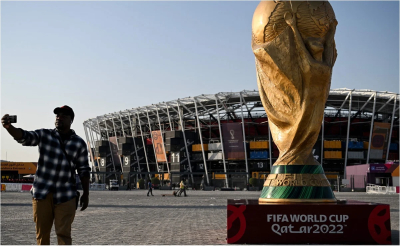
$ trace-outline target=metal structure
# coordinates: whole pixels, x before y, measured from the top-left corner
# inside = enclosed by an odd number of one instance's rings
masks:
[[[151,136],[151,131],[159,130],[163,133],[172,130],[178,130],[184,132],[195,132],[200,139],[198,143],[202,145],[202,162],[205,166],[204,175],[208,185],[211,173],[216,172],[226,175],[225,185],[229,186],[230,182],[226,173],[233,172],[247,173],[247,181],[254,169],[246,151],[245,159],[233,161],[226,160],[221,131],[221,125],[228,122],[242,124],[243,136],[244,140],[243,145],[252,140],[270,140],[269,158],[264,160],[269,163],[265,169],[259,171],[269,172],[271,166],[276,158],[276,151],[273,146],[268,126],[268,119],[260,99],[259,92],[246,90],[239,92],[223,92],[184,98],[137,108],[128,109],[91,118],[83,122],[87,140],[91,146],[95,146],[94,140],[106,140],[114,136],[118,137],[129,136],[140,137],[145,147],[145,140]],[[365,158],[350,159],[348,155],[350,141],[356,139],[370,142],[373,131],[374,122],[385,122],[390,124],[389,143],[399,143],[399,94],[395,93],[369,90],[358,90],[342,88],[331,90],[327,101],[318,144],[321,148],[321,158],[323,154],[323,141],[336,139],[346,143],[343,158],[330,159],[325,157],[320,159],[326,171],[330,171],[345,175],[345,166],[372,162],[386,162],[389,157],[389,150],[387,150],[386,158],[379,160],[370,157],[371,144],[365,152]],[[221,142],[223,159],[214,162],[224,168],[215,168],[206,161],[207,154],[203,147],[203,143],[209,143],[213,141]],[[188,174],[193,179],[192,161],[189,152],[191,152],[185,140],[184,151],[188,154],[189,170]],[[147,157],[148,153],[146,152],[147,171],[156,170],[151,168],[152,165],[156,166],[157,162],[150,162]],[[338,129],[338,134],[332,134],[333,129]],[[114,167],[121,162],[113,160]],[[170,171],[167,160],[167,168],[166,172]],[[364,129],[361,135],[360,128]],[[97,170],[95,166],[92,170]]]

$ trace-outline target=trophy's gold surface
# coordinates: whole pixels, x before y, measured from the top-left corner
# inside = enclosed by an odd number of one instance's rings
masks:
[[[332,202],[336,201],[327,179],[320,163],[315,160],[312,154],[312,149],[318,137],[320,130],[326,101],[329,94],[333,66],[337,57],[334,38],[337,22],[333,9],[328,1],[261,1],[255,11],[252,24],[252,48],[256,59],[257,80],[261,99],[268,116],[268,121],[273,139],[279,150],[279,157],[275,163],[266,181],[259,202]]]

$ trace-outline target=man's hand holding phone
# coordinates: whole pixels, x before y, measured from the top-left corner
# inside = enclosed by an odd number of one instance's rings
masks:
[[[4,128],[8,129],[11,125],[12,123],[16,123],[17,121],[17,116],[15,115],[10,115],[6,114],[2,117],[1,121]]]
[[[19,140],[22,139],[23,135],[23,133],[22,129],[16,128],[12,126],[12,123],[16,123],[17,121],[17,116],[15,115],[9,116],[11,115],[5,114],[1,119],[2,126],[8,131],[10,135],[14,137],[15,140]]]

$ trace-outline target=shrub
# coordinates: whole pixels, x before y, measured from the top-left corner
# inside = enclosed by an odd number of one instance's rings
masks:
[[[144,179],[140,179],[138,180],[139,186],[139,188],[142,189],[144,188]]]
[[[161,184],[160,183],[160,181],[157,177],[153,177],[152,179],[151,177],[151,183],[157,185]]]
[[[255,178],[250,178],[249,180],[249,184],[253,187],[257,186],[258,182],[259,181]]]

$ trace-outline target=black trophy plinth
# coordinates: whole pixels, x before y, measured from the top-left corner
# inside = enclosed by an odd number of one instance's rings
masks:
[[[390,206],[386,204],[382,204],[353,201],[339,201],[336,203],[269,203],[259,204],[258,200],[235,199],[233,200],[229,199],[227,207],[227,244],[234,244],[347,244],[391,244]]]

